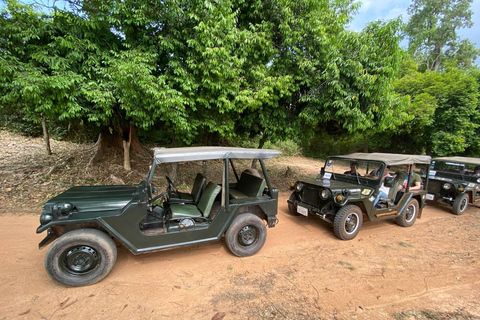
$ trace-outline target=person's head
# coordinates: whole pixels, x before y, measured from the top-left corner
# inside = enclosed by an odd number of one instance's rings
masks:
[[[390,166],[387,166],[384,173],[384,176],[388,175],[390,171]]]
[[[357,171],[359,166],[357,162],[352,162],[350,166],[351,172],[355,172]]]
[[[410,172],[410,171],[415,169],[415,164],[410,164],[406,166],[406,171],[409,172]]]
[[[476,174],[480,173],[480,166],[476,166],[474,169],[474,174]]]

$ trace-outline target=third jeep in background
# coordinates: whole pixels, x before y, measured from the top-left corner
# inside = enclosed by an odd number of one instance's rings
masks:
[[[448,157],[434,158],[431,163],[429,174],[429,180],[427,200],[435,200],[440,203],[445,204],[452,207],[452,212],[457,215],[463,214],[468,207],[468,203],[472,204],[480,200],[480,191],[479,187],[480,179],[480,159],[476,158],[453,156],[455,157]]]

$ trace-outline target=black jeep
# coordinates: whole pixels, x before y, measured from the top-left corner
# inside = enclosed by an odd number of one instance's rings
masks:
[[[343,240],[349,240],[355,238],[361,228],[364,214],[370,221],[389,219],[394,219],[400,226],[407,227],[413,225],[417,217],[420,217],[424,207],[430,160],[430,156],[377,153],[356,153],[348,155],[328,157],[317,179],[309,181],[298,181],[291,185],[293,192],[288,201],[289,212],[293,215],[317,215],[322,219],[333,224],[334,235]]]
[[[279,156],[280,151],[221,147],[192,147],[188,148],[155,149],[153,162],[147,178],[135,186],[92,186],[74,187],[48,201],[41,215],[37,233],[48,232],[46,237],[39,245],[40,249],[54,241],[47,251],[44,262],[47,273],[55,281],[66,286],[81,286],[95,283],[107,276],[116,261],[117,249],[114,239],[136,254],[220,240],[224,234],[227,246],[236,256],[249,256],[259,252],[266,240],[266,225],[273,228],[277,222],[278,190],[271,185],[263,159]],[[160,174],[155,175],[156,169],[161,163],[195,161],[203,172],[198,172],[190,192],[181,193],[167,176],[168,185],[167,190],[157,196],[153,196],[159,189],[151,184],[156,178],[165,179]],[[238,173],[234,163],[239,159],[250,159],[243,161],[251,164],[251,159],[258,159],[261,166],[261,172],[254,170]],[[215,162],[214,167],[219,168],[219,173],[208,182],[206,175],[205,164],[206,160]]]
[[[455,157],[446,157],[434,158],[431,163],[430,170],[427,200],[435,200],[440,203],[445,204],[452,207],[452,212],[457,215],[463,214],[468,207],[468,203],[472,204],[480,200],[480,192],[479,188],[480,178],[480,159],[476,158],[453,156]]]

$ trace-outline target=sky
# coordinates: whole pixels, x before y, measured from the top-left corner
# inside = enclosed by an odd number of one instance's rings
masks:
[[[404,22],[408,22],[409,18],[407,11],[408,6],[412,3],[412,0],[359,0],[362,4],[357,15],[355,16],[353,21],[349,27],[354,31],[360,31],[370,22],[378,20],[390,20],[401,16]],[[474,24],[472,28],[461,29],[457,31],[461,38],[465,38],[475,43],[477,48],[480,48],[480,34],[479,30],[480,26],[480,0],[473,0],[471,7],[473,12],[472,21]]]
[[[412,3],[412,0],[357,0],[362,4],[357,15],[355,16],[353,21],[349,26],[351,30],[360,31],[370,22],[378,20],[387,20],[394,19],[401,16],[404,22],[408,22],[409,18],[407,11],[408,6]],[[474,14],[473,13],[472,21],[475,25],[471,28],[461,29],[458,32],[461,38],[466,38],[471,40],[475,44],[477,48],[480,48],[480,22],[480,0],[473,0],[471,8]],[[54,0],[37,0],[37,2],[50,4]],[[32,3],[34,0],[20,0],[21,3]],[[0,9],[4,6],[4,2],[0,0]],[[401,45],[407,46],[406,42]],[[61,1],[56,2],[60,3]]]

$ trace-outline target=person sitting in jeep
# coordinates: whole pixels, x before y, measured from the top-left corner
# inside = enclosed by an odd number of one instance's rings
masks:
[[[474,169],[473,174],[472,172],[472,176],[476,177],[480,177],[480,166],[476,166]]]
[[[384,182],[386,177],[392,177],[390,174],[390,166],[387,166],[383,175],[381,185],[379,189],[379,193],[374,202],[374,206],[376,206],[380,199],[384,198],[388,198],[388,193],[389,195],[390,188],[385,186]]]
[[[358,169],[359,165],[357,162],[352,162],[350,166],[350,170],[344,172],[344,174],[356,176],[362,176],[358,173]]]
[[[410,185],[410,191],[416,191],[421,190],[421,180],[422,182],[421,176],[414,171],[412,173],[411,177],[409,178],[410,174],[410,170],[414,170],[415,169],[415,165],[413,163],[413,167],[412,165],[406,165],[406,170],[400,172],[396,174],[396,178],[395,179],[400,182],[401,182],[403,178],[403,183],[399,184],[398,191],[405,191],[407,187],[407,183],[409,187]]]

